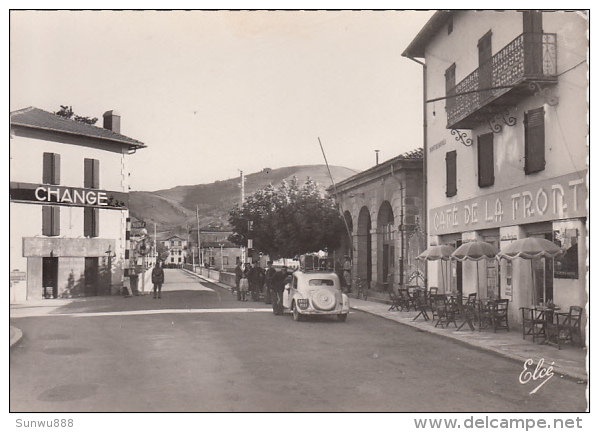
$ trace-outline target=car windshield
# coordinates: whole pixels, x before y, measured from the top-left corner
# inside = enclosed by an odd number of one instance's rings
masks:
[[[309,282],[309,286],[334,286],[334,281],[329,279],[310,279]]]

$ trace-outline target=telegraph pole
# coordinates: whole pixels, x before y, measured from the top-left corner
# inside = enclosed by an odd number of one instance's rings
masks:
[[[200,229],[199,212],[199,208],[197,204],[196,207],[196,214],[198,233],[197,232],[198,248],[198,254],[200,268],[202,266],[201,247],[201,238]]]

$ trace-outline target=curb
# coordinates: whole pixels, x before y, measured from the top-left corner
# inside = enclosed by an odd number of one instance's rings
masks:
[[[412,328],[416,329],[438,337],[451,340],[456,343],[461,345],[482,351],[496,354],[508,359],[522,363],[529,359],[528,358],[500,350],[492,347],[476,344],[446,335],[404,322],[370,311],[354,306],[350,305],[350,309],[359,311],[373,315]],[[585,375],[565,369],[559,366],[555,366],[553,369],[556,374],[576,380],[580,382],[588,383],[588,377]]]
[[[23,335],[22,331],[16,327],[10,326],[10,346],[11,348],[22,339]]]

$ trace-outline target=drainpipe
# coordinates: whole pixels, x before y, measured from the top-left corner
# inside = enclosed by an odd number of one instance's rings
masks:
[[[399,282],[400,288],[404,283],[404,262],[405,256],[404,217],[404,187],[402,182],[394,173],[393,164],[391,164],[391,177],[395,179],[399,183],[400,187],[400,227],[401,251],[401,257],[399,263]]]
[[[412,57],[406,57],[421,65],[423,69],[423,100],[422,104],[423,110],[423,217],[422,226],[428,244],[428,220],[427,183],[427,101],[427,79],[426,81],[427,64]],[[428,265],[425,263],[424,269],[425,273],[425,279],[428,284]]]

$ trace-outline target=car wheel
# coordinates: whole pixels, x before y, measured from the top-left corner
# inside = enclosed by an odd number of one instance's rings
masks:
[[[347,317],[347,313],[343,314],[339,314],[337,315],[338,321],[343,322],[345,322]]]
[[[293,317],[294,321],[302,321],[303,317],[303,315],[299,313],[299,312],[294,302],[293,307]]]

